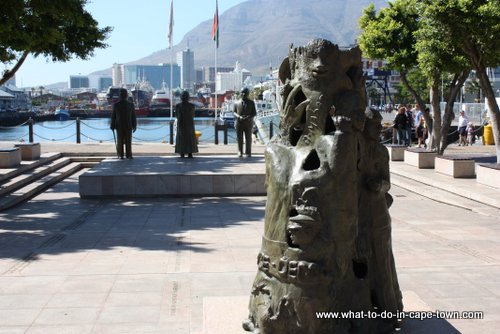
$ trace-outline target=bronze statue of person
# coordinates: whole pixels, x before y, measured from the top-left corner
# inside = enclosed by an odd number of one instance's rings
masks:
[[[360,173],[359,188],[358,237],[356,241],[356,252],[360,261],[366,263],[371,276],[371,296],[373,304],[380,310],[390,312],[394,315],[386,323],[390,330],[392,325],[398,326],[395,315],[403,310],[402,297],[398,282],[392,249],[391,232],[391,218],[388,210],[393,201],[392,197],[388,192],[390,188],[389,156],[386,147],[379,142],[380,135],[382,128],[382,117],[379,111],[367,109],[366,114],[366,120],[362,138],[360,142],[361,158],[358,168]]]
[[[175,153],[180,154],[180,158],[184,158],[186,153],[189,158],[193,158],[193,153],[198,153],[197,139],[196,141],[194,121],[195,105],[189,102],[189,93],[185,90],[181,96],[181,103],[179,103],[175,106],[177,122],[177,132],[175,149]]]
[[[124,150],[123,146],[125,146],[125,150],[126,158],[132,159],[132,133],[136,131],[137,123],[135,113],[135,108],[133,103],[127,100],[128,94],[127,90],[122,88],[120,91],[120,101],[114,104],[111,119],[111,124],[110,128],[117,131],[117,141],[116,146],[117,154],[120,159],[124,159]]]
[[[256,109],[254,101],[253,101],[248,98],[249,92],[248,88],[243,88],[241,91],[241,98],[234,105],[233,110],[236,121],[235,127],[237,136],[238,152],[239,157],[243,157],[243,136],[244,134],[245,148],[245,153],[247,157],[251,157],[252,134],[253,130],[254,121],[253,120],[256,115]]]

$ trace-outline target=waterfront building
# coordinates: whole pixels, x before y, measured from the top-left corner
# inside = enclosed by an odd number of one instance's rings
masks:
[[[242,89],[246,80],[251,78],[251,72],[245,69],[241,68],[239,62],[236,62],[236,66],[234,67],[234,71],[226,73],[221,72],[217,72],[215,88],[216,91],[225,91],[227,90],[238,91]]]
[[[15,98],[14,97],[13,95],[6,92],[0,88],[0,112],[4,112],[8,111],[12,109],[11,105],[11,101]]]
[[[0,110],[4,111],[15,110],[28,110],[28,99],[27,95],[24,90],[12,85],[5,85],[0,87]]]
[[[180,79],[181,79],[180,86],[183,90],[187,90],[193,92],[195,81],[196,83],[196,74],[194,60],[194,52],[190,51],[189,46],[186,49],[177,53],[177,63],[180,68],[181,72]]]
[[[72,89],[90,88],[89,82],[89,78],[88,76],[80,75],[70,75],[69,80],[69,88]]]
[[[123,86],[124,82],[123,76],[122,69],[124,65],[116,63],[114,63],[112,67],[112,85],[118,87]]]
[[[89,75],[89,82],[90,88],[94,89],[99,92],[102,91],[106,91],[109,87],[113,85],[113,83],[112,76],[108,75],[98,75],[93,74]]]
[[[148,65],[136,65],[114,64],[112,70],[112,85],[120,87],[133,87],[138,82],[144,80],[148,81],[155,90],[161,89],[164,81],[170,86],[170,74],[171,68],[170,64]],[[173,87],[179,87],[180,83],[180,67],[176,64],[172,65],[173,81]]]
[[[203,75],[202,81],[206,83],[213,83],[216,81],[215,68],[214,66],[204,66],[206,67],[202,67]],[[226,73],[233,72],[235,68],[232,66],[228,67],[223,66],[219,67],[218,65],[217,69],[217,73]]]

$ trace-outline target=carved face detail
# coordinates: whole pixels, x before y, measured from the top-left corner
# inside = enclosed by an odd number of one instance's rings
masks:
[[[335,130],[333,123],[330,118],[333,109],[338,114],[352,118],[353,114],[359,113],[360,119],[364,118],[364,107],[366,103],[364,96],[364,83],[360,65],[361,53],[358,47],[348,50],[340,50],[338,46],[326,40],[316,39],[301,47],[290,47],[289,56],[285,59],[280,67],[280,79],[285,85],[282,90],[283,99],[281,128],[284,135],[292,146],[298,145],[300,146],[312,144],[319,136],[330,133]],[[344,99],[345,93],[349,93],[348,97]]]
[[[309,187],[303,190],[299,184],[293,185],[294,193],[292,200],[294,203],[287,227],[287,231],[292,245],[297,246],[305,246],[311,243],[321,229],[322,226],[321,219],[317,206],[319,204],[317,194],[318,189],[314,187]]]

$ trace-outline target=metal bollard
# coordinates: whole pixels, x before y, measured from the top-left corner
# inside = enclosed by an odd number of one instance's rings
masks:
[[[33,119],[30,117],[28,121],[29,133],[29,142],[32,143],[34,142],[34,138],[33,125]]]
[[[217,145],[219,144],[218,135],[218,127],[217,120],[214,124],[214,144]]]
[[[169,125],[170,131],[170,141],[169,139],[171,146],[174,142],[174,121],[170,121]]]
[[[78,117],[76,120],[76,143],[79,144],[81,143],[81,137],[80,124],[80,120]]]
[[[228,125],[226,124],[224,124],[224,145],[227,145],[228,143]]]

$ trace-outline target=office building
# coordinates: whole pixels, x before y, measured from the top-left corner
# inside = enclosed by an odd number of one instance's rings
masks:
[[[148,81],[155,90],[161,89],[164,81],[169,88],[170,86],[170,76],[171,68],[170,64],[148,65],[135,65],[113,64],[112,82],[113,86],[133,87],[137,83],[143,80]],[[175,88],[180,86],[180,67],[176,64],[172,65],[173,81],[173,87]]]
[[[180,67],[181,73],[180,77],[181,77],[180,87],[185,90],[193,91],[193,88],[196,81],[196,74],[194,62],[194,53],[187,47],[186,49],[177,53],[177,63]]]
[[[202,68],[203,74],[203,82],[209,83],[211,82],[215,82],[215,77],[216,79],[215,72],[215,67],[213,66],[207,66]],[[232,67],[228,67],[220,66],[222,67],[217,67],[217,73],[224,73],[233,72],[235,68],[231,66]]]
[[[88,76],[78,75],[70,75],[69,80],[69,88],[72,89],[88,88],[90,87],[89,82],[89,78]]]

